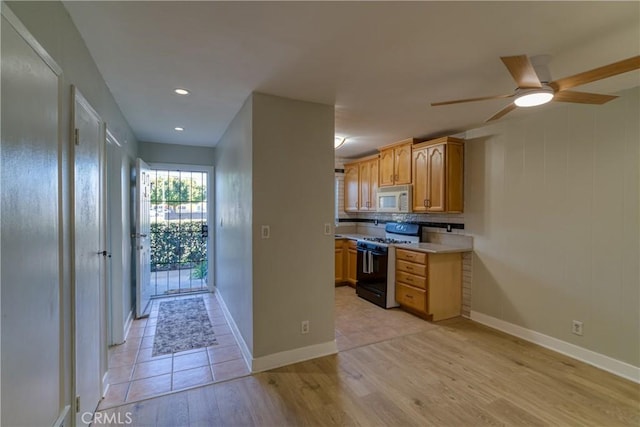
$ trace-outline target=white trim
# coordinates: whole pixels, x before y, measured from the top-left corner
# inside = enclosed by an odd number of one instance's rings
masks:
[[[584,348],[505,321],[476,311],[471,310],[471,319],[474,321],[528,341],[576,359],[624,378],[640,384],[640,368],[599,353]]]
[[[108,381],[107,380],[108,372],[105,372],[102,379],[102,393],[101,397],[103,398],[106,396],[110,385]]]
[[[215,294],[216,298],[220,304],[224,315],[230,327],[235,338],[238,343],[246,365],[249,370],[251,370],[251,365],[250,360],[252,360],[252,355],[237,326],[227,307],[225,302],[220,293],[216,291]]]
[[[5,17],[9,23],[16,31],[57,76],[63,75],[62,69],[48,53],[44,48],[30,32],[4,1],[1,1],[0,8],[1,15]]]
[[[256,373],[304,361],[338,353],[336,340],[326,342],[305,347],[285,351],[253,359],[252,362],[252,372]]]
[[[55,422],[53,423],[52,427],[63,427],[65,423],[66,418],[70,411],[71,406],[70,405],[66,405],[62,410],[59,415]]]
[[[124,334],[123,336],[125,343],[128,336],[128,334],[132,325],[133,319],[133,310],[130,310],[127,317],[124,328]]]

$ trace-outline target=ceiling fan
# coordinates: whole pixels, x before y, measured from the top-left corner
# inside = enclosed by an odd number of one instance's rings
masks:
[[[527,107],[541,105],[552,100],[556,101],[589,104],[603,104],[618,97],[616,96],[572,91],[568,89],[610,77],[640,68],[640,56],[633,57],[557,80],[549,82],[541,82],[528,56],[524,55],[501,57],[502,61],[518,85],[515,91],[511,94],[482,97],[431,103],[431,106],[438,106],[486,100],[497,99],[515,98],[516,99],[487,120],[487,122],[499,119],[518,107]]]

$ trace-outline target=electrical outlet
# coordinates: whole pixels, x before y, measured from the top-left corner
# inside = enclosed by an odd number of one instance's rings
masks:
[[[262,225],[261,228],[261,237],[262,239],[266,239],[270,238],[270,226],[266,225]]]
[[[582,336],[583,334],[583,324],[581,321],[573,320],[572,323],[572,333],[577,335]]]
[[[310,326],[309,325],[309,320],[305,320],[301,322],[301,334],[308,334]]]
[[[325,223],[324,226],[324,233],[325,235],[329,235],[333,234],[332,232],[332,228],[330,223]]]

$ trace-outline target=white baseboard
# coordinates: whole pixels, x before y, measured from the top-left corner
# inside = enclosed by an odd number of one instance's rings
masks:
[[[255,373],[315,358],[337,353],[338,352],[335,340],[323,343],[295,349],[273,354],[257,358],[253,358],[252,354],[243,338],[220,293],[216,291],[215,295],[220,304],[225,317],[231,328],[233,334],[239,344],[244,359],[247,366],[252,373]]]
[[[218,291],[215,291],[215,295],[222,309],[224,315],[229,325],[236,340],[239,344],[242,355],[245,363],[250,371],[251,369],[251,365],[252,355],[234,320],[229,311],[224,300]]]
[[[124,340],[126,341],[129,332],[132,325],[133,319],[133,310],[130,310],[128,314],[127,318],[125,322],[124,329]]]
[[[107,380],[108,372],[105,372],[102,378],[102,393],[101,397],[103,398],[106,396],[110,385]]]
[[[485,325],[549,349],[576,359],[637,383],[640,383],[640,368],[599,353],[584,348],[540,333],[505,321],[482,313],[471,310],[471,320]]]
[[[256,373],[283,366],[308,360],[337,353],[337,349],[336,340],[326,342],[305,347],[293,349],[253,359],[252,364],[252,372]]]

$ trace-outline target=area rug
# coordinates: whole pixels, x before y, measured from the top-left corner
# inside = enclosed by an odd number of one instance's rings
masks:
[[[160,302],[152,356],[167,354],[205,347],[216,343],[216,338],[202,297]]]

